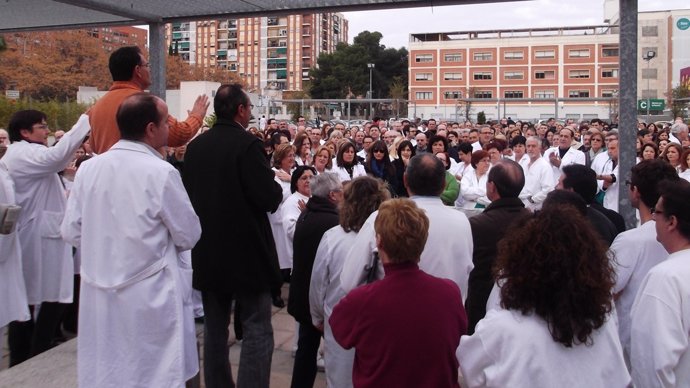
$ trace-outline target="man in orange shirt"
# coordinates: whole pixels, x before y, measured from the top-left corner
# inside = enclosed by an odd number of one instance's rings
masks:
[[[120,134],[115,117],[120,104],[129,96],[143,91],[151,85],[150,65],[138,46],[127,46],[114,51],[111,55],[109,61],[109,69],[114,81],[108,93],[98,100],[89,112],[90,122],[92,129],[90,142],[94,152],[100,154],[105,152],[120,139]],[[169,114],[167,120],[169,127],[168,147],[178,147],[186,144],[201,126],[209,105],[208,96],[200,95],[196,100],[188,118],[184,121],[178,121]]]

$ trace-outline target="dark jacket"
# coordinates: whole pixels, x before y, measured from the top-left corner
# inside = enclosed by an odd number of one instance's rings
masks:
[[[404,173],[406,168],[402,159],[398,158],[394,160],[393,159],[392,163],[395,168],[396,174],[396,180],[395,193],[397,197],[409,197],[407,190],[404,185]]]
[[[613,210],[605,208],[604,206],[593,201],[590,205],[591,208],[593,208],[601,213],[611,221],[615,227],[617,232],[616,235],[626,231],[626,227],[624,219],[619,213]]]
[[[469,219],[471,227],[474,247],[473,256],[474,267],[469,276],[468,287],[468,293],[465,303],[465,307],[468,318],[468,335],[473,334],[476,323],[486,315],[486,304],[494,284],[494,279],[492,275],[492,268],[496,259],[498,242],[505,236],[511,224],[522,217],[530,216],[531,212],[525,208],[521,200],[516,198],[501,198],[493,202],[480,214]]]
[[[270,168],[266,159],[262,142],[233,121],[218,119],[213,128],[193,140],[187,147],[183,181],[193,206],[201,222],[202,232],[201,238],[192,251],[193,287],[198,290],[231,293],[237,292],[254,293],[267,292],[281,284],[279,264],[267,212],[274,212],[282,201],[282,189],[274,179],[274,173]]]
[[[311,197],[307,203],[305,211],[301,214],[296,223],[293,244],[293,265],[288,303],[288,311],[300,324],[311,324],[311,317],[309,299],[309,294],[311,275],[317,249],[324,232],[339,224],[339,217],[336,207],[328,199],[320,197]]]

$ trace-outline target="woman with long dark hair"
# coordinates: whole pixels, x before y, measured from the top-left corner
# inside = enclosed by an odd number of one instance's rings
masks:
[[[390,160],[388,153],[388,149],[384,141],[378,140],[373,143],[368,152],[367,158],[364,163],[364,167],[367,174],[380,179],[388,184],[390,192],[394,194],[397,184],[397,178],[395,168]]]
[[[465,381],[469,387],[508,387],[512,386],[541,387],[628,387],[631,380],[624,361],[616,323],[612,316],[613,309],[612,288],[615,282],[615,273],[605,245],[597,236],[585,217],[571,205],[544,207],[536,216],[520,221],[499,244],[494,273],[500,288],[500,308],[488,311],[486,317],[478,323],[474,335],[462,337],[457,354]]]
[[[396,195],[399,197],[408,197],[407,189],[404,187],[403,178],[404,173],[411,158],[416,155],[415,148],[409,140],[404,140],[398,145],[397,152],[397,158],[392,162],[396,172],[397,185],[395,189]]]
[[[344,141],[338,149],[336,159],[336,165],[334,167],[332,172],[337,173],[343,183],[351,180],[357,177],[366,175],[366,172],[362,164],[361,165],[356,157],[355,145],[348,141]]]

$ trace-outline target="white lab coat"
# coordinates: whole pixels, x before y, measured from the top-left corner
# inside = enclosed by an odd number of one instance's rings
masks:
[[[581,151],[577,150],[573,148],[569,148],[568,150],[562,158],[560,158],[561,162],[560,167],[556,167],[551,164],[549,159],[551,154],[555,154],[558,158],[560,156],[559,151],[559,147],[551,147],[544,153],[543,157],[552,169],[553,179],[553,183],[554,187],[555,187],[560,177],[563,167],[572,164],[576,164],[585,165],[586,161],[585,154]]]
[[[607,388],[629,386],[630,376],[625,366],[614,318],[610,318],[597,330],[592,333],[592,345],[580,344],[568,348],[552,339],[546,322],[535,314],[523,315],[519,311],[498,309],[487,311],[487,316],[477,324],[475,333],[471,336],[462,336],[456,355],[467,387],[532,387],[536,388],[569,387]]]
[[[354,348],[347,350],[342,348],[337,342],[333,336],[329,321],[334,307],[346,295],[339,284],[344,260],[355,242],[357,234],[356,232],[347,232],[339,225],[328,230],[323,236],[317,250],[311,277],[309,296],[312,321],[315,326],[323,325],[325,346],[324,347],[324,357],[327,386],[331,388],[349,388],[353,387],[352,374],[355,352]]]
[[[26,293],[22,271],[21,253],[19,239],[16,230],[10,234],[6,235],[0,234],[0,329],[12,321],[26,321],[30,318]],[[4,169],[0,168],[0,203],[7,205],[15,205],[16,203],[13,183],[8,173]]]
[[[337,166],[334,158],[333,164],[333,168],[330,172],[338,174],[340,179],[343,183],[351,180],[360,176],[365,176],[366,172],[364,166],[360,163],[356,164],[353,168],[353,173],[351,178],[350,176],[345,168]]]
[[[290,195],[281,206],[282,210],[282,221],[288,241],[290,257],[292,257],[292,247],[296,224],[297,221],[302,212],[299,206],[299,200],[303,201],[305,206],[309,199],[310,198],[296,191]]]
[[[83,164],[78,170],[61,229],[64,239],[80,249],[83,254],[81,273],[81,295],[79,316],[78,375],[79,387],[180,387],[199,371],[192,309],[191,264],[189,251],[200,238],[201,228],[177,170],[159,157],[155,150],[144,143],[120,140],[107,152]]]
[[[643,281],[632,307],[631,316],[631,359],[633,380],[636,386],[648,388],[661,387],[690,387],[690,309],[690,248],[670,254],[666,260],[652,268]]]
[[[608,209],[618,212],[619,204],[619,192],[620,182],[621,178],[619,174],[619,167],[618,163],[613,169],[613,162],[612,160],[604,164],[603,169],[602,175],[609,175],[613,174],[616,178],[616,182],[610,184],[605,192],[603,202],[603,206]]]
[[[555,187],[552,180],[553,174],[550,164],[541,157],[536,159],[530,166],[530,162],[529,158],[520,162],[522,168],[525,176],[525,184],[519,196],[527,208],[533,211],[540,209],[549,192],[551,192]],[[533,202],[528,201],[530,196]]]
[[[273,179],[281,186],[283,195],[281,203],[277,210],[273,213],[268,212],[268,216],[277,252],[279,263],[281,269],[287,269],[292,268],[292,246],[287,237],[283,222],[283,210],[285,202],[290,195],[290,182],[281,181],[277,176]],[[273,168],[274,173],[280,170]]]
[[[489,172],[487,171],[481,178],[477,179],[476,170],[475,168],[467,168],[464,172],[460,185],[460,193],[459,198],[462,197],[461,206],[465,209],[475,209],[478,204],[481,205],[488,206],[491,202],[486,195],[486,188]],[[459,200],[455,202],[458,205]]]
[[[6,167],[15,184],[17,204],[23,208],[16,227],[21,246],[23,270],[28,302],[33,305],[48,302],[72,303],[74,269],[72,249],[60,236],[60,224],[64,215],[66,199],[64,189],[57,174],[65,168],[73,158],[74,153],[90,130],[88,115],[82,115],[76,124],[67,132],[56,146],[50,148],[43,145],[21,141],[11,144],[0,163]]]
[[[639,227],[626,231],[618,235],[610,247],[610,251],[613,255],[613,265],[616,271],[616,282],[612,293],[617,294],[616,307],[618,316],[620,340],[627,360],[629,361],[630,351],[630,331],[631,323],[630,314],[633,303],[642,282],[651,268],[667,258],[669,254],[656,239],[655,220],[650,220]]]
[[[449,279],[455,282],[461,290],[463,302],[467,295],[469,274],[473,268],[472,256],[473,252],[473,243],[471,229],[468,219],[462,212],[446,207],[439,197],[430,197],[414,196],[410,198],[425,212],[429,220],[429,231],[426,244],[420,258],[419,268],[429,274],[437,277]],[[344,263],[341,275],[341,286],[346,293],[364,282],[366,273],[366,267],[373,261],[373,254],[376,250],[376,242],[374,224],[378,211],[371,214],[360,230]],[[383,277],[384,269],[379,260],[379,278]]]

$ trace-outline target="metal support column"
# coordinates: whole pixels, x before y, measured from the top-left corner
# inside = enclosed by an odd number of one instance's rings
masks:
[[[151,78],[152,83],[149,89],[151,93],[165,100],[166,96],[166,69],[165,56],[167,52],[165,44],[165,23],[149,23],[149,58]]]
[[[620,63],[624,66],[620,66],[619,121],[618,125],[619,135],[619,186],[619,212],[623,217],[628,228],[634,227],[636,222],[634,210],[631,205],[629,198],[629,191],[624,182],[630,178],[630,172],[636,161],[637,113],[637,62],[638,0],[620,0]]]

